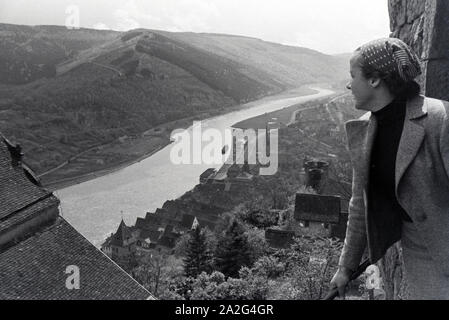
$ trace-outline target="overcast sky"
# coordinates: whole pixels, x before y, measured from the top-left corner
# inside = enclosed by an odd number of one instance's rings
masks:
[[[71,5],[75,5],[79,10],[80,27],[118,30],[122,31],[137,28],[143,28],[178,31],[209,32],[244,35],[284,44],[306,47],[330,54],[346,52],[350,52],[363,43],[376,38],[389,36],[388,0],[382,0],[0,0],[0,23],[36,25],[65,25],[69,14],[73,13]]]

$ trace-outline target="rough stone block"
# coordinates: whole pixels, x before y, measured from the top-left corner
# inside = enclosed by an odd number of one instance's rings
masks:
[[[411,23],[423,14],[425,9],[426,4],[426,0],[408,0],[407,3],[406,9],[407,23]]]
[[[408,44],[411,45],[413,39],[412,30],[412,25],[410,24],[404,24],[400,30],[399,37],[401,39]]]
[[[401,30],[398,29],[394,30],[394,31],[390,33],[390,37],[393,38],[399,38],[399,31]]]
[[[411,37],[411,44],[414,50],[418,55],[418,56],[422,56],[423,50],[423,44],[424,38],[423,40],[424,30],[423,31],[424,23],[424,15],[420,18],[415,20],[412,26]]]
[[[390,19],[390,30],[393,31],[405,24],[407,20],[406,13],[407,15],[407,1],[405,0],[390,0],[388,4],[389,5],[389,9],[390,17],[395,17],[392,19]]]

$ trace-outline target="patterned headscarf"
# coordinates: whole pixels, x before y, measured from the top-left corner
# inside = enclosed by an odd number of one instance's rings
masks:
[[[409,46],[401,40],[396,38],[384,38],[372,41],[362,46],[360,50],[362,55],[364,58],[367,65],[376,70],[386,74],[398,74],[405,81],[410,81],[414,79],[422,73],[419,59]]]

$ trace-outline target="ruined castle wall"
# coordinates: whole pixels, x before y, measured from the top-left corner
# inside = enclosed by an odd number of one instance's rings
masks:
[[[400,38],[413,47],[422,60],[423,74],[419,79],[425,94],[431,97],[449,100],[449,1],[445,0],[389,0],[390,24],[390,28],[392,32],[391,36]]]
[[[419,80],[425,94],[430,97],[449,100],[449,0],[389,0],[389,7],[391,36],[399,38],[411,45],[422,61],[423,73]],[[390,249],[379,264],[387,299],[402,299],[407,297],[407,282],[404,276],[400,245],[398,244]]]

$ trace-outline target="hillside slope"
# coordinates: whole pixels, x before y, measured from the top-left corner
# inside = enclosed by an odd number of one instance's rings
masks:
[[[177,33],[139,29],[124,33],[83,29],[70,31],[64,27],[49,26],[33,27],[0,24],[0,131],[23,145],[27,162],[39,173],[50,169],[91,147],[109,142],[124,136],[137,135],[160,124],[194,115],[214,114],[225,111],[228,107],[313,82],[335,83],[342,80],[346,74],[343,60],[306,49],[283,46],[251,38],[205,34]]]
[[[300,84],[315,82],[336,82],[340,81],[347,71],[347,62],[349,61],[346,56],[339,57],[326,55],[311,49],[283,45],[254,38],[222,34],[172,33],[164,32],[168,36],[178,40],[187,42],[191,45],[211,53],[219,55],[238,62],[243,65],[263,70],[271,79],[283,84],[296,87]]]
[[[118,33],[113,31],[103,31],[86,29],[74,30],[70,30],[64,27],[52,26],[24,26],[5,24],[0,24],[0,83],[19,84],[27,83],[46,76],[53,76],[55,71],[55,66],[59,63],[76,55],[81,51],[114,39]]]

